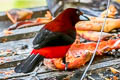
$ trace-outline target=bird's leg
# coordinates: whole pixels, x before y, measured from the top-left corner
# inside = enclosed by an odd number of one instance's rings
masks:
[[[66,71],[68,67],[68,63],[66,61],[66,57],[67,56],[63,57],[63,62],[65,65],[65,71]]]
[[[34,78],[38,80],[39,80],[38,75],[37,77],[37,73],[40,68],[42,64],[42,62],[40,62],[38,68],[37,67],[36,72],[35,70],[32,76],[32,78]]]
[[[65,71],[67,71],[68,67],[68,63],[65,63]]]

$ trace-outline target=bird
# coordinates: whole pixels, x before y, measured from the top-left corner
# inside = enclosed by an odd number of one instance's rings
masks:
[[[17,73],[28,73],[33,71],[38,64],[42,61],[43,61],[44,58],[64,58],[65,56],[65,55],[74,41],[75,41],[76,37],[76,33],[75,24],[79,21],[83,19],[84,20],[89,20],[89,18],[83,15],[83,14],[79,9],[73,8],[68,8],[64,10],[55,18],[55,19],[48,23],[43,26],[35,37],[33,41],[33,48],[34,48],[31,52],[30,54],[25,60],[15,67],[14,71]],[[83,17],[82,18],[82,19],[79,18]]]

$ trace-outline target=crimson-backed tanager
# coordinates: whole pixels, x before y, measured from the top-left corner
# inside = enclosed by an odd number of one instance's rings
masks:
[[[88,18],[84,16],[84,17],[82,16],[82,12],[81,12],[77,9],[71,8],[69,8],[67,9],[62,12],[53,20],[45,25],[39,32],[36,36],[34,40],[33,39],[33,44],[34,48],[31,53],[25,60],[25,61],[20,64],[15,68],[15,72],[20,73],[27,73],[33,71],[37,65],[41,61],[45,58],[63,58],[73,42],[74,42],[76,37],[76,32],[75,25],[79,20],[80,22],[80,14],[83,18],[84,20],[88,20]]]

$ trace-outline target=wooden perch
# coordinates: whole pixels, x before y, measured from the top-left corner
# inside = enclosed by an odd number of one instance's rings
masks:
[[[44,26],[43,25],[37,26],[36,26],[28,28],[15,30],[11,31],[14,33],[7,36],[5,36],[5,35],[2,31],[0,34],[0,43],[4,42],[17,40],[30,38],[34,37],[36,33],[37,32]]]

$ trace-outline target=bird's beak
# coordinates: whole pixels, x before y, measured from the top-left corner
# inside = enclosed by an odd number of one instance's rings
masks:
[[[80,14],[79,19],[82,21],[89,21],[90,20],[87,16],[81,15]]]

